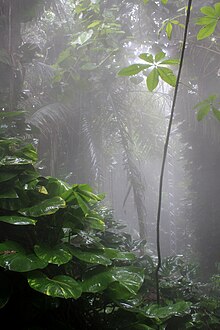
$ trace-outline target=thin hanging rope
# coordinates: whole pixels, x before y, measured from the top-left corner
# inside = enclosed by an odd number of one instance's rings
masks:
[[[182,50],[181,55],[179,68],[177,78],[172,105],[171,110],[168,128],[166,136],[162,161],[161,171],[160,175],[159,188],[158,209],[157,214],[157,225],[156,229],[157,243],[157,251],[158,261],[155,273],[156,285],[157,300],[158,306],[160,303],[160,298],[159,275],[159,271],[161,267],[161,258],[160,235],[160,229],[161,209],[162,201],[163,183],[165,166],[167,155],[170,136],[172,125],[177,96],[181,73],[183,65],[185,50],[187,38],[188,26],[189,26],[190,14],[192,4],[192,0],[188,0],[188,4],[186,20]]]

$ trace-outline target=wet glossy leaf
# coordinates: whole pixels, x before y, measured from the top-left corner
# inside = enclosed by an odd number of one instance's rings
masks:
[[[144,70],[150,67],[152,65],[142,64],[133,64],[129,66],[125,68],[124,68],[118,72],[118,75],[121,76],[130,76],[135,75]]]
[[[36,217],[53,214],[59,210],[61,208],[65,208],[66,206],[66,204],[64,200],[60,197],[53,197],[53,198],[45,200],[38,204],[31,207],[19,210],[19,213],[25,215],[25,216]]]
[[[87,274],[86,273],[87,277],[82,283],[82,286],[83,292],[87,292],[94,293],[100,292],[106,289],[113,281],[113,279],[111,273],[107,270],[94,275],[92,273],[90,277],[89,275],[91,274]]]
[[[112,262],[104,252],[105,251],[100,250],[92,251],[93,252],[87,251],[83,251],[77,248],[71,248],[71,250],[70,250],[73,256],[82,261],[87,262],[93,264],[98,264],[102,265],[107,266],[112,264]]]
[[[89,214],[89,215],[85,217],[85,219],[88,223],[90,227],[91,228],[96,229],[102,231],[105,229],[105,223],[101,217],[97,217],[99,216],[94,214]]]
[[[55,264],[56,264],[59,266],[68,262],[72,259],[72,256],[68,248],[64,245],[57,245],[52,247],[45,245],[35,245],[34,248],[34,250],[37,256],[42,260],[48,263]]]
[[[33,161],[31,160],[29,160],[25,158],[13,156],[7,156],[2,159],[1,158],[0,165],[5,166],[24,165],[33,164]]]
[[[97,274],[87,274],[87,278],[83,282],[83,291],[86,292],[93,292],[93,293],[102,291],[107,288],[110,284],[117,281],[120,285],[111,286],[111,294],[115,297],[120,298],[121,294],[124,293],[124,295],[129,296],[137,293],[144,280],[144,271],[137,268],[131,267],[111,267],[107,271],[103,271]]]
[[[62,195],[66,193],[71,187],[66,183],[61,180],[60,180],[56,178],[51,177],[47,177],[46,188],[51,198],[52,197],[58,196],[62,197]]]
[[[28,275],[28,284],[29,284],[31,288],[44,294],[49,296],[63,298],[67,299],[70,298],[77,299],[81,296],[82,292],[82,289],[80,283],[75,280],[71,277],[64,275],[59,275],[52,278],[49,278],[44,274],[40,272],[33,272]]]
[[[140,288],[144,281],[144,271],[139,268],[131,267],[113,267],[110,272],[111,272],[113,278],[115,283],[112,284],[109,289],[110,291],[110,295],[115,299],[127,299],[132,296],[135,296]]]
[[[131,261],[136,259],[136,255],[130,252],[122,252],[118,250],[110,248],[106,248],[105,251],[106,257],[107,255],[109,259],[116,260]]]
[[[3,243],[0,243],[0,266],[8,270],[19,272],[25,272],[37,269],[41,269],[46,267],[47,263],[41,260],[34,254],[27,254],[23,247],[19,244],[13,241],[7,241]]]
[[[8,223],[14,225],[34,225],[36,224],[36,220],[26,217],[19,216],[15,215],[10,215],[12,216],[0,216],[0,221]]]
[[[158,86],[159,80],[159,76],[157,68],[154,68],[147,77],[147,86],[150,92],[151,90],[151,92]]]
[[[167,306],[163,307],[157,306],[159,305],[154,304],[144,309],[146,314],[149,318],[153,318],[166,319],[170,317],[171,316],[182,316],[186,314],[190,313],[190,308],[192,305],[192,303],[190,302],[185,301],[181,301],[174,304]]]

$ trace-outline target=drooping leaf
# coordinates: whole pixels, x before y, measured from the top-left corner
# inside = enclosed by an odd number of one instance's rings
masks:
[[[0,221],[15,225],[34,225],[36,224],[36,220],[26,217],[19,216],[15,215],[10,215],[12,216],[0,216]]]
[[[43,201],[38,204],[31,207],[19,210],[19,213],[25,215],[25,216],[36,217],[53,214],[59,210],[61,208],[65,208],[66,206],[66,204],[64,200],[60,197],[54,197],[50,199],[48,199]]]
[[[33,270],[45,268],[47,265],[47,263],[40,259],[33,253],[27,254],[23,247],[19,244],[13,241],[7,241],[3,243],[0,243],[0,266],[8,270],[19,272],[27,272]]]
[[[163,67],[158,67],[158,71],[159,75],[163,81],[164,81],[173,87],[177,86],[176,85],[176,77],[171,69]]]
[[[82,292],[82,289],[80,283],[73,279],[72,277],[64,275],[59,275],[52,278],[48,278],[45,274],[35,271],[37,272],[32,272],[28,274],[28,283],[31,288],[44,294],[49,296],[63,298],[67,299],[70,298],[77,299],[81,296]]]
[[[144,70],[150,67],[152,65],[142,64],[133,64],[127,67],[122,69],[118,72],[118,76],[130,76],[135,75]]]
[[[171,22],[168,22],[166,26],[166,32],[168,39],[171,39],[172,36],[173,26]]]
[[[151,92],[158,86],[159,80],[159,76],[157,68],[154,68],[147,77],[147,86],[150,92],[151,90]]]
[[[48,263],[55,264],[56,264],[59,266],[68,262],[72,259],[72,256],[68,248],[64,245],[60,245],[62,244],[51,247],[46,245],[36,245],[34,246],[34,250],[37,256],[42,260]]]

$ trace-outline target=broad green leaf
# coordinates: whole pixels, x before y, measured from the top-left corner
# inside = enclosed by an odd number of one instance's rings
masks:
[[[10,224],[15,225],[34,225],[36,224],[36,220],[30,218],[14,215],[10,215],[12,216],[0,216],[0,221]]]
[[[75,197],[78,203],[84,214],[84,215],[88,215],[90,211],[90,208],[88,203],[83,199],[79,193],[75,192],[74,193]]]
[[[214,6],[216,15],[219,16],[220,16],[220,2],[216,3]]]
[[[61,208],[65,208],[66,206],[66,204],[64,200],[60,197],[53,197],[53,198],[45,200],[31,207],[19,210],[19,213],[25,215],[25,216],[36,217],[53,214],[59,210]]]
[[[160,61],[160,65],[176,65],[180,63],[180,60],[178,59],[168,59],[166,60],[165,60],[161,62]]]
[[[197,120],[200,121],[206,116],[207,116],[210,111],[210,104],[206,104],[200,108],[197,113]]]
[[[168,0],[161,0],[162,4],[164,4],[164,5],[168,3]]]
[[[136,257],[133,253],[129,252],[122,252],[118,250],[111,248],[105,248],[105,254],[109,259],[116,260],[128,261],[132,261],[136,259]]]
[[[63,194],[67,192],[67,191],[72,188],[65,182],[63,182],[63,181],[53,177],[47,177],[46,176],[47,180],[45,184],[47,190],[51,198],[52,197],[58,196],[63,197]]]
[[[60,245],[62,244],[51,247],[46,245],[36,245],[34,246],[34,250],[37,256],[42,260],[48,263],[55,264],[56,264],[59,266],[68,262],[72,259],[72,256],[68,248],[64,245]]]
[[[1,158],[0,165],[5,166],[11,166],[24,165],[33,164],[32,160],[29,160],[25,158],[13,156],[7,156],[2,159]]]
[[[217,23],[217,21],[214,21],[216,22],[207,25],[201,28],[197,35],[197,40],[201,40],[206,38],[210,36],[215,30]]]
[[[159,80],[159,76],[157,68],[154,68],[147,77],[147,86],[150,92],[151,90],[151,92],[158,86]]]
[[[217,23],[217,18],[210,17],[204,16],[206,17],[201,17],[197,19],[195,24],[198,25],[206,25],[210,24]]]
[[[154,63],[153,55],[148,53],[143,53],[139,55],[139,58],[149,63],[153,63],[152,64]]]
[[[92,252],[88,251],[83,251],[77,248],[71,248],[71,250],[70,250],[73,256],[74,256],[78,259],[92,264],[98,264],[102,265],[107,266],[112,264],[112,261],[105,255],[104,251],[97,250]]]
[[[220,121],[220,111],[213,107],[212,110],[215,117]]]
[[[85,275],[87,275],[87,278],[83,280],[82,285],[83,292],[95,293],[103,291],[114,281],[111,274],[109,270],[92,275],[94,274],[91,271],[91,276],[89,272]]]
[[[166,32],[168,39],[171,39],[172,35],[173,27],[171,22],[168,22],[166,26]]]
[[[102,231],[104,231],[105,227],[105,222],[99,217],[94,214],[89,214],[89,215],[85,217],[85,219],[88,223],[90,227],[91,228],[96,229]]]
[[[111,267],[113,268],[108,268],[108,270],[97,273],[91,272],[86,273],[86,278],[82,281],[83,292],[89,292],[94,293],[102,291],[109,287],[109,293],[111,293],[111,296],[117,299],[123,299],[122,294],[127,297],[135,295],[140,288],[143,283],[144,279],[144,271],[138,268],[132,267]],[[116,281],[119,284],[111,284]]]
[[[17,152],[16,151],[16,155],[22,157],[32,160],[34,162],[36,162],[38,158],[37,152],[35,148],[34,148],[32,144],[28,144],[26,145]]]
[[[130,76],[135,75],[144,70],[150,67],[150,65],[144,64],[133,64],[129,66],[125,68],[124,68],[118,72],[118,76]]]
[[[52,278],[48,278],[45,274],[35,271],[37,272],[32,272],[28,274],[28,283],[31,288],[37,291],[49,296],[63,298],[67,299],[70,298],[77,299],[81,296],[82,292],[82,289],[80,283],[73,279],[72,277],[64,275],[59,275]]]
[[[155,62],[158,62],[162,60],[166,55],[164,52],[160,52],[156,54],[155,57]]]
[[[211,16],[209,17],[215,16],[215,9],[213,7],[209,6],[203,6],[205,7],[201,7],[200,10],[204,15]]]
[[[113,294],[114,291],[114,297],[117,299],[123,299],[120,295],[120,290],[119,285],[129,293],[129,297],[131,294],[132,296],[137,294],[137,293],[144,281],[144,270],[139,268],[131,267],[113,267],[110,271],[111,275],[112,273],[112,278],[116,281],[119,286],[118,285],[111,286],[111,290]]]
[[[144,310],[147,316],[150,318],[168,319],[170,317],[175,315],[176,316],[182,316],[187,314],[190,313],[190,308],[192,305],[192,303],[190,302],[185,301],[181,301],[167,306],[161,307],[155,304],[150,305],[152,306],[147,306]]]
[[[0,266],[8,270],[19,272],[27,272],[32,270],[45,268],[47,265],[47,263],[41,260],[34,254],[27,254],[24,249],[21,245],[15,242],[11,241],[7,241],[3,243],[0,243]]]
[[[85,184],[82,184],[78,185],[78,187],[77,192],[81,193],[79,194],[84,196],[83,197],[87,199],[87,201],[91,202],[92,201],[101,201],[103,199],[103,195],[97,195],[92,192],[92,190],[90,190],[90,186],[89,186]]]
[[[168,68],[158,67],[158,70],[157,68],[160,78],[161,76],[161,79],[173,87],[177,86],[176,85],[176,77],[171,69]]]

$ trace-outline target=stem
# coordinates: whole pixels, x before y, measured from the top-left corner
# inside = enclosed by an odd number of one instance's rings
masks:
[[[160,175],[159,190],[158,209],[157,214],[157,228],[156,226],[157,234],[157,251],[158,261],[155,273],[156,284],[157,300],[158,306],[160,303],[160,298],[159,275],[159,271],[161,267],[161,258],[160,235],[160,228],[161,210],[162,198],[163,186],[164,172],[167,155],[170,136],[172,125],[177,96],[178,94],[178,90],[183,63],[187,38],[188,26],[189,26],[190,14],[192,2],[192,0],[189,0],[188,3],[187,14],[186,19],[186,23],[184,32],[184,36],[182,49],[179,68],[177,78],[172,105],[171,110],[168,128],[166,136],[162,161],[161,171]]]

